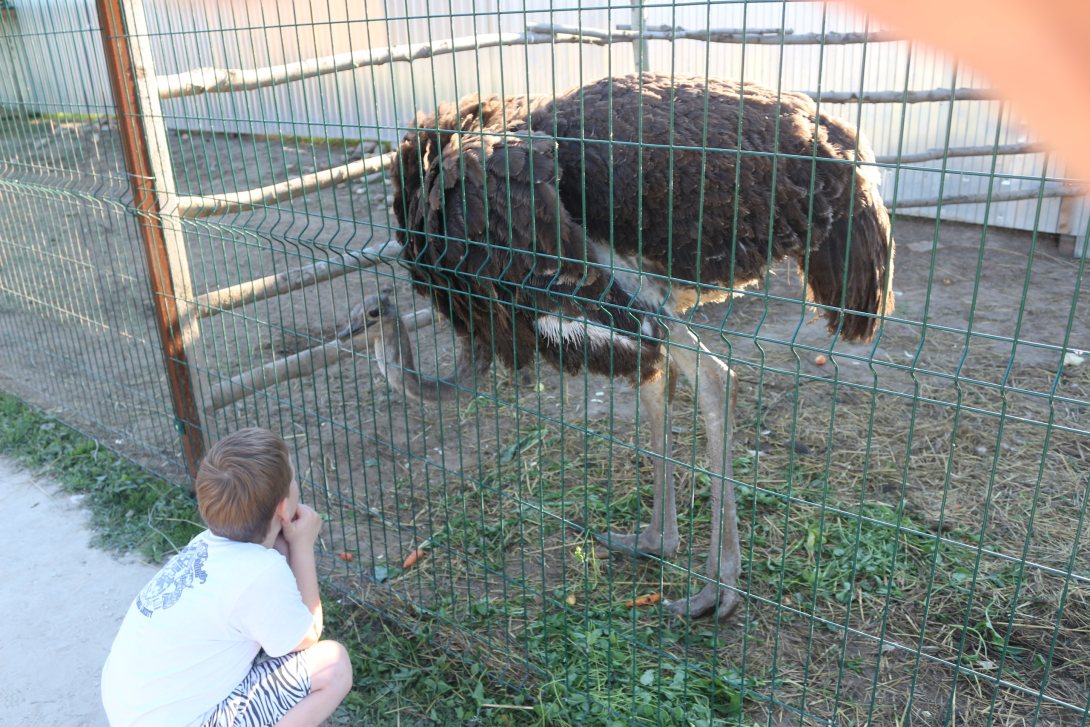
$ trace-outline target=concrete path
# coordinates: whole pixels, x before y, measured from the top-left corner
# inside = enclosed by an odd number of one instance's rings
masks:
[[[29,475],[9,460],[0,458],[0,490],[5,518],[0,523],[0,711],[0,722],[11,727],[60,725],[100,727],[107,724],[99,694],[101,668],[120,623],[135,594],[158,569],[132,558],[121,559],[89,546],[88,515],[78,498],[62,493],[53,482]]]

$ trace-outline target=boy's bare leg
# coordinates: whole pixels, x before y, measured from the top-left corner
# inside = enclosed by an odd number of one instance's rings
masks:
[[[352,684],[352,669],[348,653],[342,645],[335,641],[325,640],[317,643],[306,650],[311,683],[311,692],[293,708],[276,724],[280,727],[315,727],[332,714],[348,693]]]

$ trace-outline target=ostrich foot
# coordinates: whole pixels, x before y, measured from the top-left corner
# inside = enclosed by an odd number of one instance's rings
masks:
[[[679,550],[680,536],[653,532],[651,528],[646,528],[639,535],[608,532],[604,534],[594,534],[595,539],[611,551],[635,555],[641,557],[668,557],[674,555]]]
[[[707,585],[698,593],[687,598],[670,602],[666,607],[674,613],[682,617],[695,618],[705,615],[714,609],[716,617],[720,619],[727,617],[736,608],[740,601],[739,593],[713,583]]]

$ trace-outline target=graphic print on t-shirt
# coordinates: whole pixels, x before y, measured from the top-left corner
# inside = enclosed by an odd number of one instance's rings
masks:
[[[145,616],[150,618],[156,610],[168,609],[177,603],[185,589],[193,586],[195,582],[204,583],[208,576],[203,567],[208,557],[208,547],[206,542],[200,540],[189,545],[177,554],[138,595],[136,605],[139,611]]]

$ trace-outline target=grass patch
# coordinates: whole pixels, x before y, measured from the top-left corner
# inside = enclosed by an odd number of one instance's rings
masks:
[[[194,498],[182,489],[159,478],[76,431],[58,420],[30,407],[9,395],[0,392],[0,452],[32,470],[46,475],[58,482],[66,492],[84,495],[92,514],[95,545],[117,552],[138,552],[152,562],[160,562],[183,546],[202,529]]]
[[[543,655],[543,667],[552,676],[539,686],[535,712],[545,724],[578,725],[588,724],[615,725],[690,725],[737,724],[742,712],[743,680],[734,668],[717,668],[702,655],[695,660],[665,658],[662,650],[692,642],[692,635],[683,623],[665,624],[656,617],[634,620],[631,610],[617,603],[611,608],[597,608],[571,614],[559,609],[529,624],[525,636],[528,648]]]
[[[114,117],[106,114],[67,112],[52,112],[50,113],[35,113],[31,115],[35,123],[88,123],[105,121]]]
[[[645,646],[654,639],[680,644],[685,641],[709,642],[715,638],[704,624],[692,632],[679,622],[674,629],[647,617],[634,622],[630,610],[619,604],[579,611],[551,598],[547,610],[539,610],[532,599],[515,596],[505,600],[484,597],[467,604],[449,600],[418,621],[414,630],[405,627],[405,614],[391,607],[389,623],[344,597],[328,607],[328,635],[344,643],[352,655],[358,688],[345,703],[342,717],[350,724],[440,724],[597,726],[643,725],[698,726],[751,724],[742,720],[743,692],[756,686],[752,677],[744,681],[734,668],[709,668],[707,661],[677,662]],[[516,629],[485,647],[468,645],[448,630],[455,619],[460,628],[482,633],[493,631],[498,623],[518,624]]]
[[[349,650],[354,669],[355,686],[332,720],[339,724],[397,725],[440,724],[467,724],[513,725],[523,723],[525,698],[498,688],[479,665],[467,664],[444,652],[438,645],[443,640],[430,624],[415,631],[394,626],[377,617],[374,612],[358,605],[348,598],[325,598],[324,605],[326,624],[325,637],[337,640]]]
[[[450,644],[483,639],[474,658],[487,663],[490,673],[516,673],[523,724],[743,724],[820,719],[850,724],[891,720],[907,708],[934,716],[947,709],[951,663],[976,672],[961,675],[961,687],[985,695],[993,676],[1033,691],[1046,683],[1065,701],[1076,684],[1059,683],[1065,662],[1051,657],[1054,616],[1062,601],[1070,619],[1081,624],[1083,592],[1065,591],[1062,580],[988,553],[975,523],[952,515],[940,524],[929,512],[883,483],[899,474],[885,459],[871,468],[871,482],[863,482],[857,467],[839,467],[820,456],[798,457],[786,448],[734,458],[737,488],[743,572],[738,584],[752,595],[730,619],[683,622],[656,608],[625,608],[625,601],[654,591],[674,600],[701,586],[688,572],[700,570],[707,553],[711,517],[708,475],[683,464],[677,468],[683,547],[673,558],[634,561],[619,556],[594,557],[595,545],[571,523],[585,523],[593,530],[633,530],[651,515],[650,461],[630,450],[623,431],[606,438],[547,422],[519,428],[513,421],[504,438],[487,445],[489,462],[480,479],[405,505],[418,522],[428,522],[433,555],[396,583],[406,601],[427,608],[426,627]],[[1041,603],[1030,620],[1015,608],[1016,598]],[[675,452],[684,452],[694,433],[682,431]],[[1003,697],[1015,705],[1018,693],[1009,689]]]
[[[327,636],[346,644],[355,667],[356,687],[333,720],[335,724],[624,725],[742,725],[798,721],[800,714],[856,725],[903,713],[909,697],[914,714],[944,715],[950,703],[950,663],[962,668],[956,697],[979,693],[974,703],[989,704],[990,677],[1002,680],[1004,702],[1019,710],[1041,689],[1072,705],[1086,692],[1082,661],[1090,619],[1090,589],[1016,562],[980,554],[973,522],[951,520],[940,529],[903,498],[860,497],[855,475],[784,455],[735,458],[735,477],[758,484],[737,487],[743,546],[743,585],[753,596],[729,621],[673,619],[659,607],[632,609],[624,601],[652,591],[677,599],[694,587],[686,567],[701,564],[707,547],[710,484],[703,472],[678,468],[685,548],[666,561],[593,557],[593,544],[567,523],[581,520],[596,529],[631,527],[650,513],[649,470],[632,451],[602,439],[583,440],[548,425],[519,431],[496,445],[482,479],[426,500],[402,504],[431,526],[429,556],[407,572],[394,571],[369,593],[341,582],[326,592]],[[199,529],[189,496],[16,399],[0,394],[0,451],[57,479],[68,491],[86,493],[103,546],[137,550],[159,559]],[[1062,707],[1045,704],[1041,714],[1066,715]],[[395,590],[402,600],[383,606]]]
[[[152,562],[161,563],[203,529],[192,497],[182,489],[155,476],[65,424],[0,391],[0,453],[32,471],[55,480],[65,492],[83,495],[92,514],[93,544],[115,552],[137,552]],[[482,670],[452,658],[435,645],[430,628],[415,633],[391,628],[369,610],[325,593],[326,638],[338,639],[351,651],[357,685],[332,720],[337,724],[462,724],[479,714],[478,724],[500,725],[523,724],[510,718],[508,708],[482,706],[496,689]],[[525,698],[506,694],[494,701],[520,705]]]

